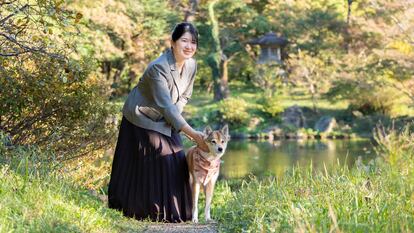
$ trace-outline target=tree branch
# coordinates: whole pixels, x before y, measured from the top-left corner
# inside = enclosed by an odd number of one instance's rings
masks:
[[[0,56],[10,57],[13,56],[17,56],[26,53],[30,52],[33,53],[39,53],[47,55],[53,58],[59,59],[62,60],[63,58],[63,56],[59,54],[51,53],[47,52],[44,47],[30,47],[26,45],[21,43],[11,36],[7,35],[3,33],[0,33],[0,37],[1,36],[5,37],[8,41],[20,47],[23,51],[17,51],[10,53],[0,53]]]
[[[0,4],[0,6],[7,5],[11,4],[17,1],[17,0],[7,2],[3,0]]]
[[[29,7],[29,4],[26,4],[11,14],[4,18],[0,20],[0,25],[3,25],[7,20],[15,15],[19,12],[25,10],[25,8]],[[12,3],[11,1],[9,4]]]

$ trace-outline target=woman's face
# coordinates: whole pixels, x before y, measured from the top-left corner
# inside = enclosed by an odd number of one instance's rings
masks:
[[[173,50],[174,52],[175,58],[177,62],[181,62],[192,57],[195,53],[197,48],[197,44],[195,40],[193,38],[192,34],[188,32],[185,32],[177,41],[173,42],[172,43]]]

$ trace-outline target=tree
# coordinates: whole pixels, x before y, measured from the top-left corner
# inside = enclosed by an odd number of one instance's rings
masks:
[[[401,95],[404,95],[411,100],[412,105],[414,89],[413,81],[414,71],[414,28],[414,4],[410,1],[393,1],[378,0],[366,2],[362,1],[348,2],[348,12],[352,9],[353,15],[347,18],[347,54],[338,59],[343,72],[338,72],[341,74],[335,82],[331,93],[337,92],[340,95],[344,96],[345,91],[340,91],[341,88],[351,88],[355,90],[355,94],[345,95],[351,98],[361,100],[359,105],[364,106],[371,106],[376,105],[379,107],[369,107],[378,110],[384,113],[390,111],[392,105],[402,104]],[[372,94],[373,97],[367,97],[365,93],[360,98],[356,98],[356,93],[364,93],[364,90]],[[376,99],[377,103],[373,103],[370,99]],[[395,93],[395,95],[386,94],[391,92]],[[383,96],[379,97],[382,92]]]
[[[144,0],[137,1],[133,0],[104,0],[88,1],[74,0],[69,5],[71,9],[80,12],[84,15],[84,19],[81,23],[80,28],[84,36],[78,43],[78,51],[85,56],[93,57],[98,60],[103,74],[111,84],[113,96],[120,96],[126,94],[136,83],[150,61],[154,59],[169,46],[170,33],[173,26],[183,18],[184,12],[176,11],[176,5],[167,1],[155,0],[152,1]]]
[[[11,138],[12,143],[16,145],[37,145],[43,148],[49,148],[58,153],[59,159],[66,159],[76,155],[83,154],[108,145],[115,129],[106,123],[112,113],[111,108],[104,104],[107,96],[99,80],[94,72],[96,68],[94,61],[77,55],[74,51],[76,36],[76,26],[81,17],[78,13],[69,11],[62,1],[37,1],[31,2],[16,0],[1,3],[0,20],[1,24],[0,81],[0,130]]]
[[[241,53],[245,53],[244,44],[247,40],[248,35],[251,35],[250,30],[255,27],[252,23],[253,18],[258,14],[243,1],[210,1],[207,6],[207,9],[204,8],[200,15],[202,21],[206,20],[209,24],[200,26],[201,32],[208,38],[202,43],[205,50],[200,52],[207,57],[207,63],[211,69],[214,85],[214,100],[217,101],[228,97],[230,93],[228,85],[229,78],[228,71],[231,60]]]
[[[324,58],[320,56],[310,56],[308,52],[303,52],[299,50],[297,54],[291,55],[291,58],[287,61],[290,72],[289,77],[289,81],[295,85],[302,86],[306,88],[307,92],[311,95],[313,106],[313,110],[318,113],[317,106],[317,101],[321,94],[329,90],[330,79],[332,74],[329,72],[330,68],[332,69]]]

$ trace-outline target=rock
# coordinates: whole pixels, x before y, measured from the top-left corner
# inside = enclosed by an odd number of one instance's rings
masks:
[[[265,134],[266,134],[268,138],[277,139],[278,139],[284,136],[283,134],[283,130],[277,126],[273,126],[268,128],[263,131],[264,133]]]
[[[299,106],[295,105],[288,108],[286,108],[282,115],[282,120],[284,125],[289,125],[293,126],[297,128],[306,128],[306,120],[303,113],[302,109]]]
[[[356,111],[352,111],[352,114],[357,118],[362,118],[364,116],[363,113],[359,112],[361,111],[354,110]]]
[[[335,118],[328,116],[323,116],[317,121],[314,128],[319,132],[328,133],[332,132],[333,128],[337,126]]]
[[[274,136],[273,132],[266,132],[268,133],[264,133],[264,139],[266,139],[270,141],[274,140]]]

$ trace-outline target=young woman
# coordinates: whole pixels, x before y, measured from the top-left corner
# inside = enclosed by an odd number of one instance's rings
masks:
[[[123,116],[113,162],[108,192],[109,207],[123,211],[124,215],[141,219],[149,218],[154,221],[181,222],[191,219],[192,201],[188,169],[179,132],[181,131],[194,139],[196,143],[207,151],[207,146],[203,141],[203,133],[195,130],[189,125],[181,115],[183,108],[192,94],[193,85],[197,69],[195,60],[192,58],[197,49],[198,41],[198,32],[191,23],[180,23],[174,28],[171,38],[171,49],[149,64],[138,84],[130,93],[123,107]]]

